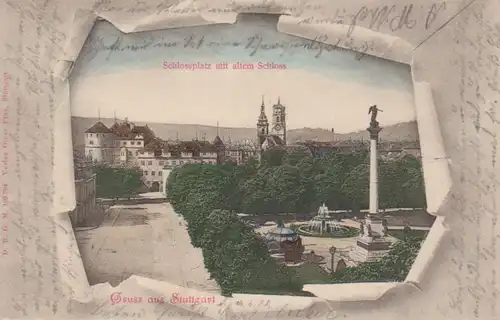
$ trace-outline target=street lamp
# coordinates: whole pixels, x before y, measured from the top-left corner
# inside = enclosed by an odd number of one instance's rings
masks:
[[[331,270],[332,276],[335,270],[334,269],[334,256],[336,252],[337,248],[335,246],[331,246],[333,247],[330,247],[329,251],[331,255]]]

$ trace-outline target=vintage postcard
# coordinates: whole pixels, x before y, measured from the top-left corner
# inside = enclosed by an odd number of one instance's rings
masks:
[[[115,287],[133,274],[228,296],[232,294],[315,295],[304,290],[303,285],[363,282],[403,282],[435,218],[426,212],[426,198],[415,112],[412,82],[409,66],[283,34],[276,30],[278,15],[243,14],[235,25],[218,25],[124,34],[102,20],[93,29],[71,76],[71,103],[77,207],[70,215],[90,285],[108,282]]]
[[[498,5],[489,0],[468,2],[338,1],[297,2],[293,5],[277,1],[166,2],[159,0],[110,0],[66,2],[46,1],[5,1],[1,110],[2,201],[0,308],[3,319],[101,319],[289,319],[498,319],[497,225],[498,169],[496,108],[498,104]]]

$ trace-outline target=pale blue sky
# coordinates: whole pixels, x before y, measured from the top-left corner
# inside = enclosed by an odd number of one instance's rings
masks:
[[[276,29],[277,16],[239,16],[238,24],[230,25],[217,25],[163,30],[130,34],[123,34],[107,22],[100,23],[93,29],[72,73],[72,102],[74,115],[85,116],[95,116],[97,108],[105,116],[111,116],[112,110],[137,121],[150,121],[179,123],[196,121],[201,124],[213,124],[216,118],[231,126],[253,127],[260,102],[261,94],[266,94],[266,103],[273,102],[278,94],[288,107],[290,126],[295,127],[335,127],[343,131],[351,131],[346,118],[356,117],[354,121],[349,120],[354,130],[365,126],[367,109],[370,104],[378,104],[385,112],[379,116],[390,124],[414,119],[413,92],[409,66],[367,56],[357,61],[355,53],[344,50],[324,51],[318,56],[318,43],[311,49],[311,41],[280,33]],[[261,71],[178,71],[162,70],[163,61],[189,63],[244,62],[248,63],[269,62],[287,65],[287,71],[266,71],[265,81],[242,72],[265,74]],[[140,99],[140,91],[147,95],[149,113],[127,105],[128,101],[136,106]],[[194,99],[176,84],[185,86],[190,84],[194,90],[200,90],[200,100]],[[154,84],[164,81],[164,94],[148,92]],[[116,96],[118,86],[128,88],[115,99],[109,96],[113,91]],[[191,115],[198,108],[202,114],[208,107],[212,110],[204,117],[199,114],[195,117]],[[157,112],[174,103],[167,113]],[[129,78],[127,86],[118,75]],[[133,46],[144,46],[145,49],[129,50]],[[238,89],[238,83],[243,84],[248,90]],[[233,112],[234,105],[238,104],[239,112]],[[191,36],[190,47],[185,45]],[[274,49],[262,49],[274,45]],[[131,90],[138,91],[134,96]],[[116,87],[106,89],[107,85]],[[200,109],[200,102],[205,106]],[[296,96],[300,90],[301,97]]]

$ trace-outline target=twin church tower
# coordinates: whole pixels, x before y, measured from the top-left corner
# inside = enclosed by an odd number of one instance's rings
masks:
[[[262,102],[261,106],[260,113],[257,123],[257,138],[261,147],[268,139],[273,138],[273,140],[281,140],[279,144],[286,145],[286,107],[280,103],[280,98],[278,97],[277,104],[273,105],[272,109],[273,111],[272,116],[271,133],[269,130],[269,122],[266,115],[265,111],[264,96],[262,96]]]

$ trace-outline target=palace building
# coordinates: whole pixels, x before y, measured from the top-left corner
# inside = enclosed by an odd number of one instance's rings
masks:
[[[153,131],[147,126],[137,126],[127,120],[120,123],[116,121],[109,129],[100,120],[85,132],[85,158],[94,163],[103,163],[118,166],[138,167],[142,170],[145,184],[154,191],[160,191],[164,189],[163,171],[164,167],[171,168],[189,163],[216,164],[219,157],[218,150],[214,144],[204,141],[165,141],[157,137]]]
[[[272,106],[272,119],[270,124],[266,115],[264,100],[262,99],[260,114],[257,121],[257,144],[247,143],[234,144],[230,142],[225,142],[221,139],[217,129],[217,135],[212,143],[204,140],[180,141],[166,141],[156,136],[152,129],[146,125],[142,127],[126,120],[120,122],[115,119],[114,124],[109,128],[99,121],[85,131],[85,159],[93,163],[103,163],[115,166],[138,167],[142,170],[145,184],[154,191],[163,191],[165,183],[164,171],[169,171],[178,166],[191,163],[210,164],[222,164],[230,161],[238,165],[242,164],[252,157],[258,158],[263,151],[278,146],[286,146],[287,137],[286,128],[286,107],[280,103],[279,97],[277,103]]]

